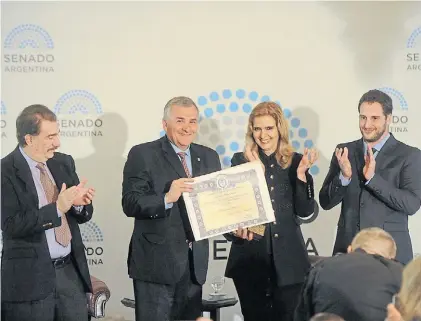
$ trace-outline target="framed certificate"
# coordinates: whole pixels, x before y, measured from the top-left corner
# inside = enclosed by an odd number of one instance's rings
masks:
[[[262,166],[260,162],[254,161],[205,175],[194,178],[193,189],[192,193],[183,193],[183,196],[192,230],[196,240],[201,240],[236,230],[240,227],[244,228],[253,227],[275,221],[275,217],[266,182]]]

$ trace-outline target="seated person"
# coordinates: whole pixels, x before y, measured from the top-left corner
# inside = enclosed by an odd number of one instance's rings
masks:
[[[403,266],[394,259],[396,255],[396,244],[390,234],[379,228],[367,228],[357,233],[348,249],[348,253],[339,255],[319,261],[310,271],[303,287],[299,303],[295,313],[295,321],[307,321],[315,314],[322,312],[332,313],[340,316],[347,321],[385,321],[387,304],[391,302],[393,295],[398,292],[401,284]]]
[[[404,268],[403,273],[401,289],[395,297],[394,303],[389,304],[387,308],[388,312],[387,321],[421,321],[421,257],[418,257],[409,262],[409,264]]]

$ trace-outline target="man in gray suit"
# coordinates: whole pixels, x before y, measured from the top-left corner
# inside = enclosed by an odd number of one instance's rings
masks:
[[[389,131],[393,108],[392,99],[386,94],[378,90],[370,90],[362,96],[358,104],[359,118],[359,125],[362,136],[359,140],[338,145],[332,158],[329,170],[319,194],[320,205],[323,209],[328,210],[341,203],[341,211],[333,253],[345,252],[348,245],[359,230],[370,227],[380,227],[391,234],[397,245],[397,260],[406,265],[413,257],[412,246],[408,228],[408,216],[414,214],[419,210],[421,202],[421,151],[417,148],[409,146],[397,140]]]

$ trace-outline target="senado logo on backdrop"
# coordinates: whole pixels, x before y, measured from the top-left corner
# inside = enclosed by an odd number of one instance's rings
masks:
[[[103,136],[101,129],[103,125],[103,121],[97,117],[102,114],[102,107],[95,95],[85,90],[72,90],[62,95],[58,100],[54,108],[54,112],[58,115],[60,128],[60,135],[63,137],[80,137]]]
[[[83,243],[85,244],[85,248],[87,259],[89,265],[103,265],[103,255],[104,251],[101,245],[103,241],[103,234],[97,224],[91,220],[84,224],[80,225],[80,229]]]
[[[54,44],[53,40],[47,31],[40,26],[32,24],[22,24],[11,30],[4,39],[4,72],[29,73],[47,73],[54,72],[54,64],[55,58],[53,54]]]
[[[420,26],[413,31],[409,37],[407,41],[407,53],[406,57],[407,65],[407,71],[421,71],[421,26]]]
[[[5,138],[7,138],[7,122],[5,118],[6,116],[6,107],[3,101],[1,101],[0,111],[1,119],[1,123],[0,121],[1,127],[1,135],[2,139]]]
[[[393,102],[393,106],[392,123],[390,127],[390,132],[395,133],[405,133],[409,132],[408,126],[409,122],[408,111],[408,104],[402,93],[397,90],[393,88],[387,87],[383,87],[381,88],[377,88],[387,94],[391,97]]]

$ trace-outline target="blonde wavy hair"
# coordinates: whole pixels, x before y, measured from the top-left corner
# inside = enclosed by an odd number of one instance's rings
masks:
[[[400,291],[397,296],[398,298],[398,302],[397,307],[404,321],[410,321],[416,318],[421,318],[421,257],[417,257],[410,262],[409,262],[403,270],[402,283]]]
[[[254,121],[256,117],[265,116],[270,116],[274,118],[279,135],[278,146],[276,152],[276,157],[277,161],[282,168],[286,168],[290,165],[294,151],[292,146],[289,140],[289,127],[288,123],[280,106],[274,102],[262,102],[254,107],[249,117],[248,126],[246,136],[246,149],[247,147],[254,151],[258,152],[258,146],[253,137],[253,127]]]

